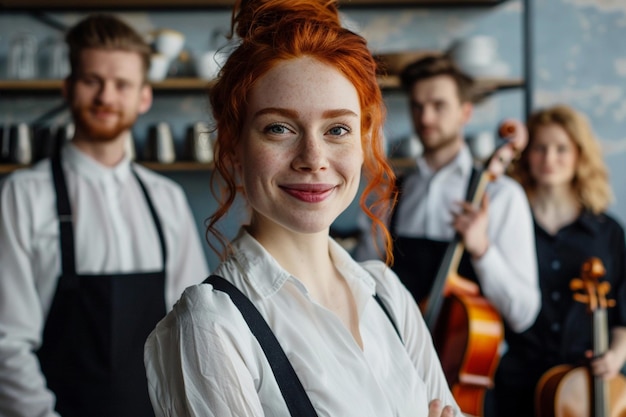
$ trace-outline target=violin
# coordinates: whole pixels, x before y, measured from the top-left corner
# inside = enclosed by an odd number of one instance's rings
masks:
[[[499,349],[504,337],[504,329],[499,313],[481,294],[477,284],[462,276],[457,272],[464,250],[462,237],[457,233],[446,249],[442,262],[439,268],[425,306],[421,306],[426,323],[432,334],[435,347],[438,353],[446,378],[457,403],[463,412],[476,416],[483,416],[485,392],[493,385],[493,377],[500,358]],[[527,133],[524,126],[512,120],[507,120],[499,126],[498,134],[504,141],[493,153],[470,185],[468,196],[473,205],[478,205],[483,198],[488,183],[503,175],[511,161],[521,152],[527,143]]]
[[[536,387],[535,404],[537,417],[626,417],[626,378],[620,374],[608,382],[599,377],[592,375],[589,366],[557,365],[542,375]],[[608,350],[608,330],[607,308],[615,306],[615,300],[611,300],[606,297],[610,289],[610,283],[600,280],[605,274],[604,266],[599,258],[592,257],[582,264],[580,278],[574,278],[570,283],[570,287],[574,292],[573,299],[587,305],[587,311],[592,314],[593,350],[594,357],[600,356]]]

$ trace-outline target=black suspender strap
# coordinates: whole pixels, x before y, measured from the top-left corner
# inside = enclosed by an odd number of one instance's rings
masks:
[[[227,293],[240,312],[265,353],[290,413],[291,417],[318,417],[316,412],[298,377],[278,341],[267,323],[253,304],[240,290],[222,277],[215,275],[211,275],[203,283],[209,283],[216,289]]]
[[[211,275],[202,283],[210,283],[215,289],[227,293],[235,305],[240,311],[244,319],[261,346],[267,358],[288,408],[292,417],[317,417],[316,412],[298,377],[278,341],[267,323],[253,304],[238,288],[222,277],[215,275]],[[389,311],[380,297],[375,293],[375,299],[391,322],[401,341],[402,337]]]
[[[374,294],[374,297],[377,302],[380,306],[385,314],[388,318],[395,330],[402,343],[404,343],[400,332],[390,312],[382,300],[378,295],[379,294]]]

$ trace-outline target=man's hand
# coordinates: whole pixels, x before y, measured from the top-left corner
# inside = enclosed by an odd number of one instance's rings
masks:
[[[489,202],[486,193],[482,199],[480,207],[474,207],[470,202],[463,202],[459,203],[460,211],[454,214],[453,227],[461,236],[466,250],[471,254],[473,258],[480,258],[485,254],[489,246],[489,240],[487,235],[488,219],[488,210]]]

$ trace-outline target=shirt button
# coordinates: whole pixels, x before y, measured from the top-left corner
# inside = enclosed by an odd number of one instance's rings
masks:
[[[560,324],[558,323],[553,323],[551,326],[551,330],[556,333],[560,331]]]
[[[558,260],[554,260],[551,262],[551,266],[553,270],[559,270],[561,265],[560,261]]]
[[[551,293],[551,297],[553,301],[559,301],[561,297],[561,295],[558,291],[554,291]]]

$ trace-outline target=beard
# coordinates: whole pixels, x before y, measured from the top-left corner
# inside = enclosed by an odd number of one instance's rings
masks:
[[[81,132],[91,141],[99,143],[106,143],[114,141],[124,132],[130,129],[138,118],[138,114],[128,114],[121,110],[116,110],[109,106],[96,105],[71,108],[77,131]],[[98,112],[104,112],[113,113],[117,116],[117,120],[114,124],[103,122],[93,116]]]
[[[424,153],[433,153],[445,148],[449,146],[453,143],[457,141],[458,135],[457,133],[450,133],[439,131],[430,131],[429,134],[422,136],[418,130],[418,135],[423,147]]]

